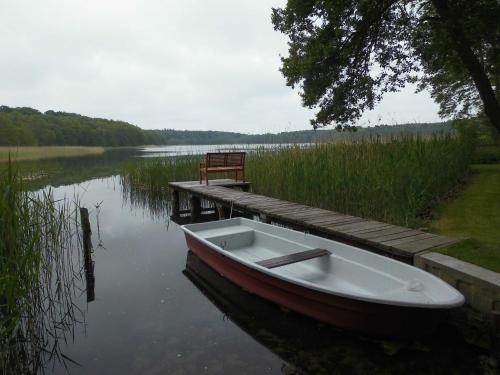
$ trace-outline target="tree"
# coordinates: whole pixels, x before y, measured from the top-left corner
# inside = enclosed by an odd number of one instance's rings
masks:
[[[72,113],[49,111],[42,114],[39,110],[26,107],[20,108],[12,108],[5,106],[0,106],[0,145],[74,145],[97,146],[130,146],[144,144],[143,130],[138,127],[125,122],[88,117]]]
[[[303,104],[309,108],[318,107],[319,111],[311,122],[314,128],[336,123],[338,127],[351,123],[360,117],[364,110],[373,108],[386,92],[398,91],[408,82],[417,82],[419,89],[430,88],[432,97],[440,104],[440,114],[445,117],[455,116],[461,117],[483,111],[493,126],[500,131],[500,3],[495,0],[289,0],[286,7],[273,9],[272,19],[275,29],[289,36],[289,56],[282,58],[282,71],[289,86],[300,85]]]

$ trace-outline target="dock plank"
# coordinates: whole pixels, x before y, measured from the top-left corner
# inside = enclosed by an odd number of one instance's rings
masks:
[[[369,238],[373,241],[382,243],[387,241],[408,237],[413,236],[421,233],[423,233],[419,231],[406,228],[402,228],[396,233],[394,233],[388,234],[373,238]]]
[[[459,241],[459,239],[442,236],[436,236],[438,237],[431,238],[424,240],[407,243],[398,245],[398,249],[408,252],[416,253],[434,248],[440,246],[450,245]]]
[[[314,210],[310,210],[301,215],[304,221],[308,220],[309,219],[314,219],[323,218],[329,216],[333,215],[332,214],[331,212],[320,210],[316,211]]]
[[[402,245],[400,244],[408,243],[421,240],[437,237],[436,235],[429,233],[421,233],[423,232],[402,238],[401,238],[385,241],[381,241],[384,245],[389,246]]]
[[[350,231],[349,233],[358,235],[366,233],[368,233],[381,230],[382,229],[387,229],[393,227],[393,225],[383,223],[379,223],[379,225],[375,225],[361,229],[355,230]]]
[[[296,216],[301,212],[307,212],[307,210],[301,207],[291,206],[282,206],[280,207],[275,207],[271,208],[268,210],[269,214],[270,214],[277,217],[282,217],[284,216],[292,218],[296,218]]]
[[[378,231],[376,231],[365,233],[358,234],[359,237],[369,239],[373,241],[379,241],[377,240],[386,236],[394,235],[405,232],[409,231],[413,231],[412,229],[403,227],[395,226],[393,226],[386,229],[382,229]]]
[[[326,216],[322,218],[314,219],[308,219],[304,220],[305,223],[316,226],[324,226],[328,225],[342,222],[344,223],[352,221],[355,218],[351,216],[343,215],[335,215],[332,213],[330,217]]]
[[[355,217],[343,222],[339,222],[331,224],[326,225],[322,225],[320,226],[330,230],[334,230],[338,232],[342,232],[342,229],[354,225],[352,224],[358,225],[363,222],[366,222],[367,220],[362,218]]]
[[[367,229],[380,228],[380,227],[385,225],[386,224],[374,221],[364,221],[366,222],[350,224],[345,224],[336,228],[338,230],[340,230],[346,233],[352,234],[358,231],[366,230]]]

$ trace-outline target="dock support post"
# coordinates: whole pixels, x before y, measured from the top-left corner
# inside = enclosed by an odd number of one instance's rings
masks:
[[[231,209],[229,207],[223,206],[217,206],[218,216],[219,220],[228,219],[231,213]]]
[[[201,211],[201,199],[193,195],[192,194],[190,199],[191,201],[191,221],[194,221],[198,219],[200,215]]]
[[[174,189],[173,191],[172,189],[172,211],[171,216],[175,218],[178,218],[180,215],[180,208],[179,191]]]
[[[259,216],[260,221],[265,223],[270,224],[271,222],[271,221],[265,214],[261,213]]]

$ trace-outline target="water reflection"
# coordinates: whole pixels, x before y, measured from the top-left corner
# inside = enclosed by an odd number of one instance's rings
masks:
[[[214,271],[190,250],[187,256],[184,274],[224,315],[250,336],[284,360],[280,370],[284,374],[377,374],[400,373],[425,374],[474,374],[489,370],[494,371],[488,363],[488,353],[465,343],[458,333],[450,327],[444,326],[433,336],[417,342],[407,341],[386,341],[376,340],[341,331],[280,308],[243,290]]]
[[[131,208],[144,210],[152,218],[163,220],[169,217],[172,209],[171,194],[168,189],[166,189],[159,191],[152,191],[130,184],[128,180],[122,176],[120,180],[121,191],[123,199],[123,204],[129,205]],[[189,206],[187,201],[183,200],[180,205],[185,209]]]
[[[113,149],[98,155],[89,155],[67,158],[56,158],[31,161],[22,161],[17,163],[21,173],[25,178],[25,182],[31,190],[41,189],[47,186],[51,186],[56,187],[64,185],[80,183],[95,178],[106,177],[118,174],[123,162],[140,154],[139,149],[127,148],[122,149]]]
[[[118,174],[124,162],[133,158],[142,157],[173,157],[181,155],[199,155],[208,152],[239,150],[250,152],[259,149],[273,149],[290,146],[290,144],[247,144],[243,145],[182,145],[158,147],[138,148],[121,148],[111,149],[101,154],[72,157],[64,157],[16,162],[27,184],[32,190],[41,189],[48,185],[55,187],[83,182],[96,178],[103,178]],[[296,144],[300,147],[307,147],[311,144]]]
[[[157,220],[161,220],[168,221],[172,220],[180,225],[192,222],[190,216],[190,203],[188,193],[179,193],[179,207],[180,217],[172,217],[173,204],[171,191],[167,188],[157,191],[153,191],[131,184],[129,180],[123,176],[119,178],[122,191],[123,203],[129,205],[135,209],[141,209],[148,213],[148,215]],[[212,202],[202,199],[201,202],[201,214],[198,221],[206,221],[218,219],[219,215],[218,208]],[[237,216],[235,212],[233,216]]]

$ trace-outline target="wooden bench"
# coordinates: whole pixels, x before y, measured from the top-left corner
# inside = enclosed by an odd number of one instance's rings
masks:
[[[268,268],[274,268],[279,267],[290,264],[331,254],[329,250],[317,248],[287,255],[262,260],[255,263],[259,265]]]
[[[235,172],[235,180],[238,181],[238,173],[241,172],[242,176],[242,181],[245,181],[245,176],[244,165],[246,152],[225,152],[221,153],[206,153],[206,161],[200,164],[199,176],[201,185],[204,176],[207,186],[208,184],[208,173],[227,172]]]

